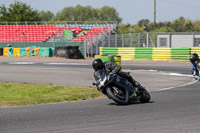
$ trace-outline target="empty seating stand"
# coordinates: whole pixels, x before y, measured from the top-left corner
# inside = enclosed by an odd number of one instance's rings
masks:
[[[66,30],[73,30],[75,31],[75,35],[79,33],[84,29],[87,36],[87,41],[89,42],[93,41],[93,42],[97,39],[101,39],[102,36],[112,31],[115,27],[116,26],[111,24],[101,25],[88,25],[62,24],[58,24],[54,25],[0,25],[0,43],[22,42],[47,42],[48,40],[49,39],[54,36],[59,37],[63,37],[63,31]],[[84,40],[84,35],[81,35],[70,41],[73,42],[83,42]]]
[[[13,42],[46,42],[49,38],[54,36],[55,35],[59,34],[63,32],[63,30],[75,30],[76,35],[77,34],[81,31],[82,31],[82,28],[76,27],[57,27],[54,25],[0,25],[0,42],[4,43]]]
[[[111,27],[105,27],[107,26],[103,27],[94,27],[86,32],[87,40],[88,41],[96,42],[95,41],[96,39],[100,39],[100,38],[113,30],[113,29],[112,25]],[[73,42],[83,42],[84,40],[84,35],[82,35],[72,41]]]

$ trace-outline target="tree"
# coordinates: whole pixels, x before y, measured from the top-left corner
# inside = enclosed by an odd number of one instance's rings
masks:
[[[77,7],[66,7],[61,11],[58,12],[54,18],[55,21],[116,21],[120,23],[123,20],[119,17],[119,13],[114,8],[107,6],[102,7],[101,9],[97,9],[93,8],[90,6],[86,6],[84,7],[80,5],[75,6]]]
[[[75,17],[73,13],[74,8],[72,7],[66,7],[61,11],[57,12],[56,16],[53,18],[53,20],[58,21],[73,21]]]
[[[119,13],[117,12],[115,8],[107,6],[105,6],[101,8],[100,11],[100,18],[97,18],[101,21],[118,21],[116,22],[121,23],[122,19],[122,18],[119,17]]]
[[[172,24],[171,26],[173,30],[174,28],[175,32],[183,32],[184,31],[183,26],[184,25],[177,20],[175,20]]]
[[[150,20],[148,19],[143,19],[139,21],[138,22],[137,24],[141,27],[148,26],[150,25]]]
[[[55,14],[50,11],[45,11],[47,12],[43,11],[40,11],[39,13],[39,17],[40,17],[42,21],[51,21],[54,16],[54,15]]]
[[[184,24],[183,27],[184,25],[184,31],[189,32],[194,30],[194,26],[191,20],[188,19]]]
[[[39,14],[37,10],[35,10],[28,5],[27,5],[24,3],[17,1],[13,2],[15,3],[9,5],[9,8],[6,8],[5,5],[1,5],[0,8],[0,21],[14,22],[25,21],[39,21],[42,19],[39,16]]]

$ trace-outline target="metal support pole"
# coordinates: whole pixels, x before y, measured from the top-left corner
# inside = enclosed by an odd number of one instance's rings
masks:
[[[53,36],[53,47],[55,47],[55,36],[54,32],[52,32]]]
[[[156,33],[156,0],[154,0],[154,45],[157,46],[156,39],[157,38]]]
[[[121,34],[122,43],[122,47],[124,47],[124,34],[119,28],[119,30]]]
[[[170,31],[169,36],[169,45],[170,49],[172,46],[171,41],[172,43],[171,39],[172,41],[172,33]]]
[[[104,47],[104,34],[100,31],[101,34],[103,38],[102,41],[102,47]]]
[[[127,29],[130,33],[130,47],[133,47],[132,42],[133,41],[132,38],[133,40],[132,36],[132,32],[128,29]]]
[[[95,42],[96,52],[95,52],[97,56],[98,54],[98,44],[96,43],[98,39],[98,35],[94,30],[94,32],[96,36],[95,35],[96,39]]]
[[[146,37],[147,43],[147,47],[149,47],[149,32],[147,32],[147,39]]]
[[[195,30],[192,26],[188,27],[193,31],[193,47],[195,47]]]
[[[195,32],[193,30],[193,47],[195,47]]]
[[[137,31],[138,35],[138,47],[140,47],[140,32],[137,28],[133,28]]]
[[[108,47],[110,47],[111,43],[111,32],[109,32],[108,43]]]
[[[90,50],[91,54],[90,52],[92,58],[93,54],[93,37],[91,32],[87,32],[91,35],[91,41],[90,39],[91,45],[90,47],[91,51]]]
[[[148,33],[146,33],[146,46],[149,47],[149,29],[148,28],[144,26],[144,30]]]
[[[86,32],[83,32],[84,36],[84,58],[88,57],[87,56],[87,37],[85,33]]]
[[[171,43],[172,41],[171,42],[172,38],[171,39],[172,35],[171,30],[166,26],[167,31],[168,29],[169,35],[169,46],[171,49],[172,45]]]
[[[26,47],[26,37],[24,32],[23,31],[24,41],[24,47]]]
[[[117,42],[118,38],[117,40],[118,36],[117,38],[117,32],[115,32],[115,47],[117,47]]]

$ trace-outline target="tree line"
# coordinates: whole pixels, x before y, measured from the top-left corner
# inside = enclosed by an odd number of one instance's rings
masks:
[[[140,32],[144,32],[146,31],[153,32],[155,31],[154,27],[154,23],[147,19],[143,19],[139,20],[137,24],[134,25],[130,24],[122,24],[122,19],[119,15],[119,14],[115,8],[107,6],[105,6],[101,8],[93,8],[90,6],[85,6],[78,5],[74,7],[71,7],[73,6],[63,8],[63,9],[55,14],[53,12],[49,11],[39,11],[26,4],[19,1],[15,1],[15,2],[11,4],[7,8],[4,4],[0,5],[0,22],[14,22],[35,21],[58,21],[56,22],[65,21],[113,21],[118,23],[118,29],[124,33],[129,33],[129,31],[134,32],[132,33]],[[200,21],[196,21],[192,22],[192,21],[183,17],[181,17],[171,22],[160,22],[156,23],[156,32],[200,32]]]
[[[78,5],[75,7],[66,7],[60,11],[56,13],[56,15],[50,11],[39,11],[35,9],[31,8],[31,6],[21,2],[17,1],[15,1],[15,2],[9,5],[9,7],[6,7],[4,4],[0,6],[0,22],[12,22],[31,21],[115,21],[119,23],[123,20],[119,16],[119,14],[114,7],[105,6],[101,8],[93,8],[90,6],[86,6],[84,7],[80,5]]]

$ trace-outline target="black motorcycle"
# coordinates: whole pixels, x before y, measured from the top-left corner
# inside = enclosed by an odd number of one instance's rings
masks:
[[[96,81],[97,82],[92,84],[95,85],[96,85],[97,89],[104,94],[109,98],[116,102],[117,104],[124,105],[132,103],[138,100],[143,103],[146,103],[150,101],[151,97],[149,93],[145,88],[141,89],[140,90],[126,79],[124,79],[118,75],[109,73],[105,70],[104,69],[100,69],[94,73],[94,77]]]

